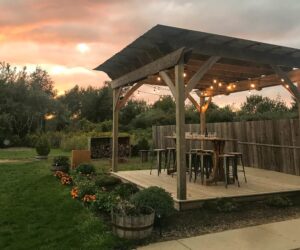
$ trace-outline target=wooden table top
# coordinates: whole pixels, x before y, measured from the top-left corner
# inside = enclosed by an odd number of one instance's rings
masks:
[[[188,140],[192,140],[209,141],[237,141],[237,139],[226,138],[216,137],[210,137],[206,136],[208,137],[202,136],[186,136],[185,139]],[[165,136],[166,138],[171,139],[176,139],[176,136]]]

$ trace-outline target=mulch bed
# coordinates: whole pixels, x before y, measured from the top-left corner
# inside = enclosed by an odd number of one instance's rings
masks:
[[[280,208],[270,207],[262,203],[257,202],[240,205],[238,211],[230,212],[223,212],[209,211],[206,209],[199,209],[179,212],[175,212],[162,227],[162,236],[160,236],[157,225],[151,237],[143,242],[143,244],[147,244],[155,242],[171,240],[201,235],[211,233],[220,232],[226,230],[234,229],[263,224],[298,218],[300,218],[300,202],[297,200],[292,207]]]

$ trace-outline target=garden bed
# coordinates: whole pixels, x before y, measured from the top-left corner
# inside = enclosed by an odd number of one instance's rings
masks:
[[[300,217],[300,197],[293,197],[291,200],[282,196],[275,196],[264,201],[258,202],[251,202],[237,203],[233,200],[225,198],[214,201],[206,202],[203,208],[179,212],[174,210],[169,217],[163,216],[161,223],[156,219],[154,230],[149,238],[138,240],[127,242],[128,246],[136,246],[145,245],[156,242],[178,239],[223,231],[285,220],[292,219]],[[97,216],[107,225],[109,231],[113,231],[110,212],[117,200],[125,197],[125,200],[131,200],[130,195],[126,192],[128,187],[117,189],[123,185],[113,177],[103,172],[99,174],[85,173],[72,175],[73,182],[72,197],[81,201]],[[96,185],[98,191],[95,191],[94,186]],[[152,193],[153,197],[157,197],[155,193]],[[137,193],[136,189],[132,194]]]
[[[300,198],[298,198],[293,200],[294,205],[292,206],[279,208],[277,207],[269,207],[264,202],[258,203],[246,203],[239,208],[238,211],[226,212],[209,211],[208,209],[198,209],[180,212],[176,211],[173,215],[169,217],[167,221],[162,228],[162,236],[160,236],[159,228],[157,226],[154,230],[151,237],[146,240],[143,244],[147,244],[160,241],[164,241],[196,236],[228,230],[263,224],[298,218],[300,218]]]

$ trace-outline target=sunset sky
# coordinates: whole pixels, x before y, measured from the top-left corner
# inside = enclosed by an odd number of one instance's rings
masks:
[[[108,76],[104,73],[92,70],[156,24],[162,24],[243,38],[298,48],[300,48],[300,0],[254,0],[250,1],[234,0],[221,1],[215,0],[206,1],[196,0],[151,0],[145,1],[137,0],[18,0],[0,0],[0,61],[4,61],[18,67],[27,66],[30,71],[38,65],[49,72],[55,82],[55,86],[60,93],[71,88],[76,84],[80,86],[101,86],[105,80],[109,80]],[[239,105],[247,97],[247,92],[219,98],[217,97],[213,100],[220,105],[231,104]],[[291,99],[289,93],[281,87],[266,89],[258,93],[274,98],[280,95],[282,99],[289,103]],[[152,102],[157,96],[144,94],[144,100]],[[144,87],[143,91],[154,92],[151,88]]]

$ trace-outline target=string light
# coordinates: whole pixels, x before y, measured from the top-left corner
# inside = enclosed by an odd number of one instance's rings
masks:
[[[233,89],[232,88],[231,85],[228,85],[227,88],[229,90]]]
[[[220,81],[218,85],[220,87],[222,87],[222,83]]]
[[[157,81],[161,81],[161,77],[158,76],[157,79]]]
[[[252,83],[250,86],[251,88],[255,88],[255,84]]]
[[[213,83],[216,84],[217,82],[216,78],[215,80],[214,78]]]
[[[183,76],[184,77],[188,76],[187,75],[184,71]]]
[[[214,88],[211,84],[210,89],[214,89]]]
[[[289,88],[289,85],[287,84],[284,86],[287,88]]]
[[[234,84],[231,86],[235,89],[236,88],[236,84]]]
[[[281,82],[284,82],[284,80],[285,79],[281,78]]]

